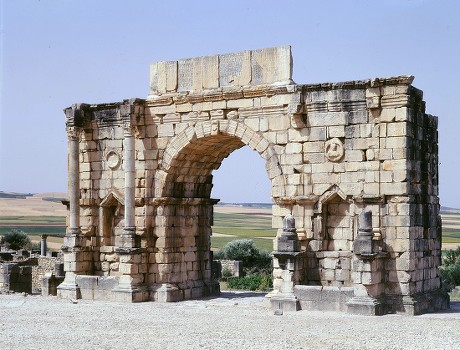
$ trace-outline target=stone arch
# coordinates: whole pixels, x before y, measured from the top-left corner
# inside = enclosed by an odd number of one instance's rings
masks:
[[[158,237],[153,247],[161,257],[156,273],[149,278],[155,282],[152,288],[154,300],[181,300],[199,297],[215,293],[219,286],[211,277],[212,254],[210,248],[211,227],[213,223],[213,206],[218,201],[210,198],[212,189],[212,171],[218,169],[223,160],[232,152],[246,145],[256,151],[265,159],[267,173],[272,181],[280,177],[281,171],[276,154],[266,139],[241,122],[233,120],[217,122],[208,121],[189,126],[170,140],[164,152],[160,170],[155,179],[155,189],[156,197],[153,203],[156,222],[153,236]]]
[[[159,173],[157,174],[155,191],[156,197],[197,198],[209,198],[212,188],[212,171],[218,169],[222,161],[232,152],[246,145],[258,153],[265,161],[267,174],[272,183],[272,189],[282,177],[282,170],[280,166],[278,156],[269,141],[262,135],[253,130],[241,121],[233,120],[225,120],[223,121],[208,121],[200,122],[186,128],[180,133],[170,140],[165,150]]]

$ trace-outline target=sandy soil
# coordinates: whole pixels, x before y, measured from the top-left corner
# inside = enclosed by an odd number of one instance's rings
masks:
[[[455,249],[460,246],[460,243],[443,243],[442,246],[442,250],[450,250]]]
[[[66,208],[63,204],[47,201],[42,200],[42,197],[48,197],[43,195],[39,196],[28,197],[25,199],[18,199],[0,198],[0,215],[3,216],[66,216]]]
[[[75,303],[54,297],[11,295],[0,295],[0,319],[1,349],[48,349],[52,348],[77,349],[216,349],[220,350],[233,349],[366,349],[458,349],[460,342],[460,305],[453,302],[451,311],[414,317],[398,315],[389,315],[378,317],[356,316],[332,312],[315,312],[301,311],[277,316],[263,305],[263,295],[252,293],[227,293],[218,298],[165,304],[149,302],[136,304],[124,304],[112,302],[79,300]]]

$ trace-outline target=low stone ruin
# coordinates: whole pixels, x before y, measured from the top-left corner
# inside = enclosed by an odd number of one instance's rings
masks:
[[[20,263],[0,263],[0,291],[10,292],[20,292],[31,294],[32,292],[32,266],[28,265],[23,265]]]
[[[63,281],[63,271],[62,254],[55,252],[40,252],[21,250],[16,251],[8,250],[2,247],[0,253],[0,293],[25,293],[30,294],[41,293],[45,295],[56,295],[56,286]],[[54,292],[47,292],[49,290],[53,291],[53,287],[47,286],[54,281]],[[42,257],[41,253],[45,254]]]

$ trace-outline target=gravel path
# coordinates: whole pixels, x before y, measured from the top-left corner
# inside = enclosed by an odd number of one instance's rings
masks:
[[[134,304],[125,304],[112,302],[79,300],[75,304],[70,301],[51,297],[12,295],[0,295],[0,349],[163,349],[219,349],[400,349],[460,349],[460,303],[451,303],[451,311],[414,317],[398,315],[388,315],[379,317],[357,316],[331,312],[313,312],[303,311],[277,316],[263,305],[263,295],[254,293],[235,293],[225,292],[218,298],[164,304],[150,302]]]

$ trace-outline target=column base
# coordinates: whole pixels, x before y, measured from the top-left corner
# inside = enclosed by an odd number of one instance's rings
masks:
[[[67,272],[64,280],[57,288],[57,295],[59,298],[68,299],[81,299],[81,292],[80,288],[76,282],[75,277],[76,279],[76,275],[70,272]]]
[[[354,297],[346,303],[347,307],[347,312],[351,314],[364,315],[368,315],[372,316],[385,314],[385,308],[384,304],[377,299],[370,297]]]
[[[86,238],[76,234],[70,233],[72,234],[66,235],[64,236],[64,240],[62,250],[65,251],[71,248],[81,247],[85,247],[86,245]]]
[[[165,283],[163,284],[157,284],[150,286],[149,290],[150,292],[150,300],[160,302],[173,302],[180,301],[184,300],[184,292],[175,285],[173,284]]]
[[[111,291],[111,300],[120,302],[124,302],[131,303],[149,301],[149,291],[147,286],[137,286],[135,287],[131,287],[127,288],[123,287],[117,287]]]
[[[139,248],[140,246],[140,237],[135,233],[137,228],[133,227],[126,227],[123,229],[123,233],[115,238],[115,245],[121,248]]]
[[[292,294],[288,294],[279,293],[272,295],[270,298],[270,305],[272,309],[276,311],[280,310],[283,312],[293,312],[298,311],[301,309],[299,300]]]

